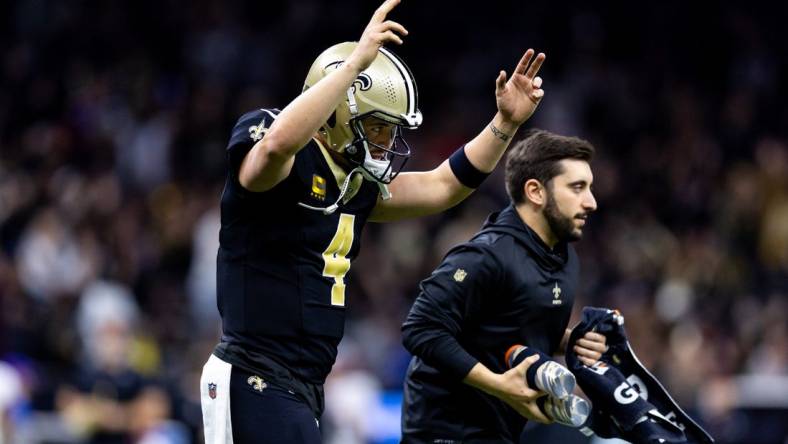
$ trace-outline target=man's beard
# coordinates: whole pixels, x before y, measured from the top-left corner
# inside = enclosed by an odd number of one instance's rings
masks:
[[[575,228],[574,217],[568,217],[562,214],[558,208],[552,192],[548,190],[547,195],[547,201],[544,210],[544,216],[552,232],[560,242],[571,242],[580,240],[582,236],[582,230]]]

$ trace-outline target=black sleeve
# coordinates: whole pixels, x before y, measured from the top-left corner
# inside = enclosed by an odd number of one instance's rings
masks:
[[[251,149],[265,134],[278,114],[280,110],[258,109],[247,113],[242,116],[235,125],[232,131],[230,140],[227,147],[228,172],[237,180],[238,173],[241,164],[246,155]]]
[[[492,289],[498,285],[501,267],[489,247],[476,244],[465,244],[450,251],[432,275],[420,284],[420,293],[413,305],[402,328],[404,345],[407,350],[424,360],[427,364],[447,373],[457,379],[463,379],[478,361],[465,350],[456,338],[462,331],[465,323],[478,312],[485,297],[491,297]]]

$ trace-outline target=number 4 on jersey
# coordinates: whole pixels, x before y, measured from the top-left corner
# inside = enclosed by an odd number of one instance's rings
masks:
[[[331,290],[331,305],[336,306],[345,306],[345,287],[344,278],[349,270],[351,264],[347,256],[352,246],[354,237],[354,227],[355,215],[341,214],[336,232],[329,245],[323,253],[324,265],[323,276],[334,278],[334,284]]]

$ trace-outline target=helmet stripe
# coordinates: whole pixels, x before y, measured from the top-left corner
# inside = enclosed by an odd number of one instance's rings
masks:
[[[408,111],[408,115],[413,115],[417,112],[416,107],[417,95],[416,88],[411,75],[410,71],[398,57],[383,47],[380,47],[380,52],[390,59],[398,70],[405,81],[408,103],[407,107]]]

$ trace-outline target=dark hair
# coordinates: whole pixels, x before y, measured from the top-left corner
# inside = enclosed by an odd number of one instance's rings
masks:
[[[593,145],[589,142],[580,138],[557,135],[544,130],[533,130],[527,137],[514,144],[509,150],[505,168],[505,179],[508,193],[513,203],[518,204],[524,201],[523,184],[530,179],[535,179],[546,186],[556,176],[563,172],[559,162],[564,159],[576,159],[590,162],[595,152]]]

